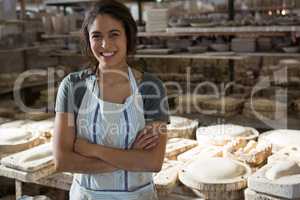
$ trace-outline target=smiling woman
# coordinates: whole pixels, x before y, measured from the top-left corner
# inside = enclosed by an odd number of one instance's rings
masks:
[[[115,0],[103,0],[96,3],[86,15],[82,29],[82,36],[85,53],[92,60],[90,69],[69,74],[61,83],[57,94],[54,141],[54,153],[56,170],[76,173],[73,182],[70,192],[70,200],[100,199],[147,200],[157,199],[155,188],[153,184],[152,173],[160,170],[163,162],[167,137],[166,132],[166,124],[169,123],[168,106],[165,90],[161,81],[149,73],[136,71],[127,65],[127,56],[135,51],[137,27],[127,7]]]
[[[137,30],[136,24],[133,18],[129,12],[127,7],[115,1],[101,1],[89,11],[89,13],[86,17],[82,27],[81,36],[84,46],[84,51],[90,58],[93,63],[97,65],[98,61],[95,56],[95,52],[92,44],[99,46],[110,45],[105,43],[115,41],[120,45],[125,45],[126,49],[122,46],[121,50],[125,50],[125,54],[123,54],[123,58],[126,58],[126,54],[133,54],[135,51],[136,42]],[[104,6],[110,3],[110,7]],[[108,41],[102,39],[104,39],[111,39]],[[99,30],[100,27],[103,30]]]

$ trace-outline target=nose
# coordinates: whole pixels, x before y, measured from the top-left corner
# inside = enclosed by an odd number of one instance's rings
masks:
[[[111,40],[110,42],[109,38],[103,38],[103,40],[101,42],[101,47],[104,49],[109,48],[111,45]]]

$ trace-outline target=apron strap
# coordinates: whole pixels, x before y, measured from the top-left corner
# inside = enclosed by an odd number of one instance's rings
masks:
[[[128,75],[130,82],[132,93],[133,94],[137,91],[138,87],[136,80],[131,69],[131,67],[128,67]]]

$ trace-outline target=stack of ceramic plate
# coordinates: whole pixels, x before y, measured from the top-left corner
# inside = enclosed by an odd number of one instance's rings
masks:
[[[253,38],[233,38],[231,44],[231,49],[236,52],[255,52],[256,48],[256,40]]]
[[[168,10],[166,9],[161,9],[154,8],[146,10],[146,16],[147,20],[146,25],[146,32],[153,32],[166,31],[167,26],[168,22]]]
[[[266,37],[262,37],[257,39],[258,50],[263,51],[271,51],[272,49],[272,42],[271,38]]]
[[[230,50],[230,46],[228,44],[224,43],[218,43],[214,44],[211,44],[210,47],[212,50],[219,52],[225,52]]]
[[[167,42],[167,47],[176,51],[186,50],[191,44],[192,43],[191,40],[187,39],[169,39]]]
[[[242,110],[243,100],[231,97],[226,97],[222,98],[211,98],[205,99],[200,103],[200,107],[203,112],[203,114],[218,116],[231,116],[235,115],[241,111]]]
[[[298,46],[289,46],[287,47],[283,47],[282,50],[286,53],[295,53],[299,52],[299,48],[300,49]]]
[[[199,45],[197,46],[191,46],[187,47],[188,51],[191,53],[203,53],[207,51],[208,47],[204,45]]]
[[[187,94],[185,95],[179,95],[175,98],[175,102],[176,110],[178,110],[178,113],[198,113],[202,111],[201,107],[200,106],[201,102],[210,98],[212,97],[209,95],[201,95]]]
[[[251,99],[244,104],[243,115],[244,115],[251,118],[263,118],[274,119],[278,116],[285,116],[287,111],[287,105],[278,101],[267,99],[262,98],[258,98],[256,99]]]
[[[196,120],[192,120],[187,118],[176,116],[171,116],[170,119],[170,124],[167,125],[167,130],[168,138],[184,138],[191,139],[195,138],[195,133],[198,126],[198,121]]]
[[[286,68],[288,72],[288,76],[291,77],[300,77],[300,61],[297,59],[283,59],[279,61],[279,65],[278,63],[280,69],[284,69]]]

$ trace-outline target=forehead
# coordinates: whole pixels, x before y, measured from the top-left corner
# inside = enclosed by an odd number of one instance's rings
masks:
[[[121,21],[118,20],[110,16],[110,15],[105,14],[103,15],[97,15],[97,16],[93,22],[90,26],[89,28],[89,32],[94,31],[104,32],[108,32],[114,29],[115,30],[123,31],[124,29]]]

